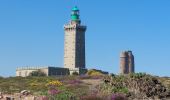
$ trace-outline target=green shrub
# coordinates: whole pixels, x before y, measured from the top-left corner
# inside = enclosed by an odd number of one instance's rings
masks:
[[[137,79],[145,77],[147,74],[145,73],[140,73],[142,72],[138,73],[130,73],[129,76],[130,78],[134,78]]]
[[[0,76],[0,80],[4,79],[2,78],[4,77]]]
[[[111,78],[112,77],[116,77],[116,75],[112,73],[110,73]]]
[[[79,75],[79,73],[75,71],[75,72],[72,73],[72,75],[77,76]]]
[[[100,89],[99,90],[104,93],[107,94],[116,93],[120,93],[127,94],[129,91],[127,87],[123,86],[118,83],[118,85],[114,86],[113,86],[109,84],[102,84],[100,85]],[[115,85],[115,84],[114,83],[114,85]]]
[[[104,74],[99,71],[92,69],[93,70],[88,70],[87,75],[94,76],[102,76]]]
[[[123,87],[113,87],[112,92],[115,93],[122,93],[127,94],[129,92],[128,89],[129,88]]]
[[[46,74],[40,71],[34,71],[30,73],[29,76],[48,76]]]
[[[58,100],[76,100],[76,99],[75,95],[71,92],[67,91],[63,91],[63,92],[55,96],[55,99]]]

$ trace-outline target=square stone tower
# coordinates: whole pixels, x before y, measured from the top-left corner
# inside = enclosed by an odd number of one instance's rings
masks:
[[[79,9],[76,7],[75,6],[72,10],[71,17],[71,21],[67,24],[64,25],[65,36],[64,47],[64,68],[68,68],[73,71],[76,69],[78,70],[82,68],[82,69],[85,68],[85,36],[86,26],[81,25],[81,20],[79,18]]]

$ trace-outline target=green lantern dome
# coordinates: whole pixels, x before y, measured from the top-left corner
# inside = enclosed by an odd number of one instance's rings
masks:
[[[76,21],[79,20],[79,10],[77,6],[76,5],[73,9],[72,7],[71,19],[72,21]]]
[[[76,5],[73,9],[72,7],[72,11],[79,11],[78,7]]]

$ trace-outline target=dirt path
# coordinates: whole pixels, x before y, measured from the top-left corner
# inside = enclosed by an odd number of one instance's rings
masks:
[[[100,84],[102,83],[102,79],[83,79],[82,81],[89,86],[90,91],[92,92],[96,92],[97,90],[97,88],[96,87]]]

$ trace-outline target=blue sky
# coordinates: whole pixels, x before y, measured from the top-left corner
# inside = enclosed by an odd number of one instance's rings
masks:
[[[14,76],[16,67],[25,66],[44,66],[46,65],[62,67],[63,63],[64,36],[63,25],[67,23],[70,19],[71,8],[77,5],[80,10],[80,17],[83,24],[87,25],[86,40],[86,61],[87,68],[95,68],[100,69],[114,73],[119,74],[119,55],[121,51],[126,50],[132,50],[134,54],[135,58],[136,72],[144,72],[149,73],[155,75],[166,76],[170,76],[170,29],[170,1],[168,0],[0,0],[0,76]]]

